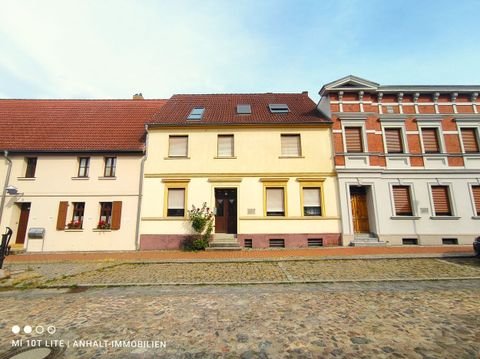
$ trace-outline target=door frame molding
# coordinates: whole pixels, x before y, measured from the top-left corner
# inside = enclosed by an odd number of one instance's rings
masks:
[[[369,193],[367,191],[367,205],[368,207],[369,194],[370,193],[371,198],[373,205],[373,211],[369,211],[369,222],[370,232],[373,232],[377,234],[380,232],[378,217],[378,211],[376,191],[375,186],[375,182],[361,179],[357,179],[356,181],[348,181],[344,182],[346,195],[345,200],[347,205],[348,221],[348,227],[349,233],[344,233],[347,234],[353,235],[355,234],[353,226],[353,216],[351,204],[351,199],[350,186],[358,186],[369,187]]]
[[[28,225],[30,218],[31,207],[32,203],[30,202],[15,202],[15,206],[16,204],[19,208],[19,212],[18,221],[16,228],[17,232],[15,236],[15,240],[14,244],[22,244],[25,248],[27,244],[28,232]],[[28,216],[26,222],[25,235],[22,243],[17,242],[19,231],[18,231],[20,224],[20,222],[22,214],[22,208],[25,204],[29,206],[28,212]]]
[[[215,192],[216,189],[236,189],[237,205],[236,226],[237,227],[236,236],[239,232],[239,228],[240,222],[239,220],[240,216],[239,214],[240,210],[240,195],[239,197],[240,190],[240,186],[238,185],[232,185],[232,183],[222,183],[214,182],[216,183],[212,183],[211,190],[211,203],[213,203],[212,207],[210,208],[215,208],[216,203]],[[216,234],[215,230],[213,233]]]

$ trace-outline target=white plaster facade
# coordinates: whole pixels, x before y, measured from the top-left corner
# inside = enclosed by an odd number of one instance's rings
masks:
[[[134,250],[135,248],[141,165],[142,156],[138,154],[129,155],[123,154],[37,154],[11,154],[12,166],[10,178],[8,185],[16,187],[19,193],[15,195],[6,195],[5,205],[2,217],[1,228],[8,226],[15,231],[10,243],[17,247],[24,247],[28,252],[49,251],[95,251]],[[100,217],[100,202],[121,202],[120,228],[116,230],[110,229],[97,229]],[[16,244],[21,208],[22,204],[31,204],[24,244]],[[72,220],[73,202],[85,202],[83,225],[81,229],[68,229],[68,222]],[[114,177],[104,177],[105,156],[116,156],[116,168]],[[62,201],[68,202],[65,227],[62,231],[57,228],[59,205]],[[25,178],[26,157],[37,157],[37,164],[34,178]],[[78,177],[79,157],[90,157],[90,162],[88,177]],[[32,228],[45,228],[44,238],[40,239],[29,238],[28,231]],[[1,161],[0,178],[5,181],[8,162],[3,157]]]

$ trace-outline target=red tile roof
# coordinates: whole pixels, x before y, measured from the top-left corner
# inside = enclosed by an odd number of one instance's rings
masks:
[[[154,115],[152,124],[165,125],[200,125],[223,124],[233,125],[238,124],[290,124],[313,123],[330,123],[330,120],[318,112],[315,104],[306,93],[276,93],[254,94],[223,94],[179,95],[172,96],[159,112]],[[287,113],[270,113],[269,104],[287,104],[291,111]],[[194,107],[204,107],[205,111],[201,120],[186,120]],[[237,114],[237,104],[251,104],[251,114]]]
[[[167,100],[33,100],[1,99],[0,104],[0,150],[19,151],[51,151],[55,152],[82,151],[141,151],[144,145],[145,123],[151,121],[153,115],[165,104]]]

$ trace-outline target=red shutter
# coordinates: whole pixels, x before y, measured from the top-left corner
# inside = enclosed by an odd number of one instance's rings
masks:
[[[410,216],[413,214],[411,204],[410,191],[409,186],[393,186],[393,193],[395,209],[395,214],[398,215]]]
[[[122,206],[122,202],[120,201],[114,201],[112,207],[112,222],[111,226],[112,230],[116,230],[120,229],[121,219]]]
[[[347,152],[354,153],[358,153],[363,152],[362,135],[362,128],[360,127],[346,127],[345,130],[345,134],[346,148]]]
[[[387,151],[389,153],[403,153],[403,147],[401,133],[401,129],[399,128],[387,128],[389,129],[385,129],[385,136]]]
[[[422,136],[424,149],[425,153],[438,153],[440,152],[440,148],[438,138],[438,133],[436,128],[422,128],[421,133],[422,131]]]
[[[478,153],[479,151],[479,146],[477,141],[476,132],[475,128],[462,128],[461,131],[462,140],[464,148],[465,153]]]
[[[431,191],[432,189],[432,197],[433,197],[435,216],[450,216],[452,215],[449,197],[449,193],[448,186],[432,186]]]
[[[475,207],[477,216],[480,216],[480,186],[472,186],[472,190]]]
[[[66,221],[68,206],[68,202],[66,201],[61,201],[59,204],[59,208],[58,212],[56,229],[59,230],[64,230],[66,225]]]

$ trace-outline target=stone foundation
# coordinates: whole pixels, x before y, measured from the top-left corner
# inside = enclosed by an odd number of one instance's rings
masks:
[[[310,234],[238,234],[237,237],[240,247],[245,247],[245,239],[252,239],[252,248],[269,248],[270,244],[270,239],[283,239],[285,244],[285,248],[308,248],[308,239],[322,239],[323,243],[323,246],[341,246],[341,235],[334,233],[314,233]],[[151,234],[146,234],[140,236],[140,250],[176,250],[181,249],[182,243],[187,236],[185,235],[177,235],[159,234],[155,235]]]

